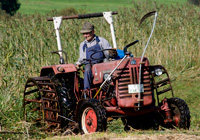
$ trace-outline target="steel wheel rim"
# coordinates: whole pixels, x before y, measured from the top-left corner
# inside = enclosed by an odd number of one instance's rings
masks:
[[[97,128],[97,116],[93,108],[89,107],[87,107],[84,111],[82,115],[81,120],[82,129],[85,134],[90,133],[96,132]]]

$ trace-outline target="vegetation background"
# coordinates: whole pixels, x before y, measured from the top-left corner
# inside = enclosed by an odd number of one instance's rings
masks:
[[[57,50],[57,46],[53,22],[47,22],[46,19],[51,17],[64,15],[65,16],[81,13],[89,13],[107,11],[118,11],[118,15],[114,16],[114,23],[116,36],[118,47],[122,49],[125,45],[138,39],[140,42],[129,49],[134,55],[140,57],[150,33],[153,21],[153,17],[148,19],[140,28],[138,25],[142,16],[150,11],[157,10],[158,16],[155,31],[147,49],[145,56],[149,57],[150,63],[163,65],[168,71],[171,77],[175,96],[184,99],[187,103],[190,109],[191,115],[191,127],[189,131],[177,130],[174,133],[184,133],[188,134],[199,135],[200,113],[200,93],[199,89],[200,85],[200,37],[199,33],[200,25],[200,7],[190,4],[185,0],[168,0],[164,1],[158,0],[153,1],[151,0],[122,0],[112,0],[108,1],[104,0],[93,0],[93,2],[86,0],[67,0],[69,1],[59,0],[55,1],[51,0],[20,0],[21,6],[18,12],[13,17],[6,14],[0,15],[0,98],[0,131],[13,131],[19,133],[14,135],[10,134],[4,134],[0,133],[0,138],[26,139],[27,138],[45,138],[56,134],[46,134],[37,129],[35,132],[29,132],[30,124],[23,122],[23,94],[24,86],[28,77],[38,76],[42,66],[58,64],[58,57],[49,53],[52,51]],[[60,31],[63,50],[67,51],[69,63],[75,63],[79,56],[78,47],[83,38],[79,32],[83,23],[87,20],[95,24],[96,30],[96,34],[104,37],[112,44],[110,29],[106,21],[102,18],[92,18],[94,19],[74,20],[66,20],[62,22]],[[108,129],[107,133],[122,133],[119,137],[127,136],[128,134],[124,132],[120,119],[108,124]],[[136,131],[132,134],[155,134],[168,133],[173,134],[174,132],[168,130],[164,131],[155,131],[149,130],[148,132],[144,131]],[[104,134],[99,134],[100,139]]]

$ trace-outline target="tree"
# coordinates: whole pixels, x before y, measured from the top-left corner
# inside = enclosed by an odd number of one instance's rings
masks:
[[[200,6],[200,0],[188,0],[190,3]]]
[[[20,3],[18,3],[18,0],[0,0],[1,8],[3,10],[7,13],[11,15],[11,16],[15,14],[16,12],[20,7]]]

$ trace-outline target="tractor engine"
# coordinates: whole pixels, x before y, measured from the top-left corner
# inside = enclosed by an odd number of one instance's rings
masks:
[[[140,58],[129,57],[123,61],[113,74],[112,77],[112,81],[110,84],[115,90],[111,92],[115,92],[115,95],[118,107],[125,108],[133,108],[138,106],[138,91],[135,91],[134,86],[138,86],[139,82],[139,66]],[[141,80],[142,98],[143,102],[142,106],[146,106],[151,104],[154,103],[153,96],[152,88],[150,77],[150,72],[148,66],[149,66],[149,62],[147,58],[145,58],[144,57],[142,66],[143,65],[142,69]],[[121,60],[115,60],[106,63],[102,63],[93,65],[92,70],[94,76],[93,83],[94,85],[98,85],[102,83],[113,69],[115,68],[120,61]],[[114,95],[109,95],[112,96]]]

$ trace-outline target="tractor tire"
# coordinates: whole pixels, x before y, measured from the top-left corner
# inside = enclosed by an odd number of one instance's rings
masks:
[[[173,125],[176,127],[184,129],[189,129],[190,125],[190,112],[188,106],[185,101],[179,98],[173,98],[175,97],[171,98],[167,100],[168,102],[169,107],[171,110],[171,114],[173,118],[174,121],[172,122],[174,123],[170,124],[172,125],[167,127],[173,127]]]
[[[60,113],[59,115],[63,116],[63,117],[60,117],[61,122],[60,123],[60,128],[65,128],[72,127],[68,125],[73,123],[71,123],[69,122],[72,122],[66,119],[65,118],[72,120],[74,120],[74,114],[76,106],[76,101],[75,94],[73,92],[73,82],[70,82],[69,78],[70,76],[66,74],[62,75],[56,75],[53,73],[49,73],[48,76],[52,80],[55,85],[55,88],[58,96],[60,108]]]
[[[106,130],[107,122],[106,114],[106,110],[100,103],[100,102],[95,99],[89,99],[82,103],[80,110],[79,117],[79,125],[80,129],[84,134],[96,132],[101,132]]]

